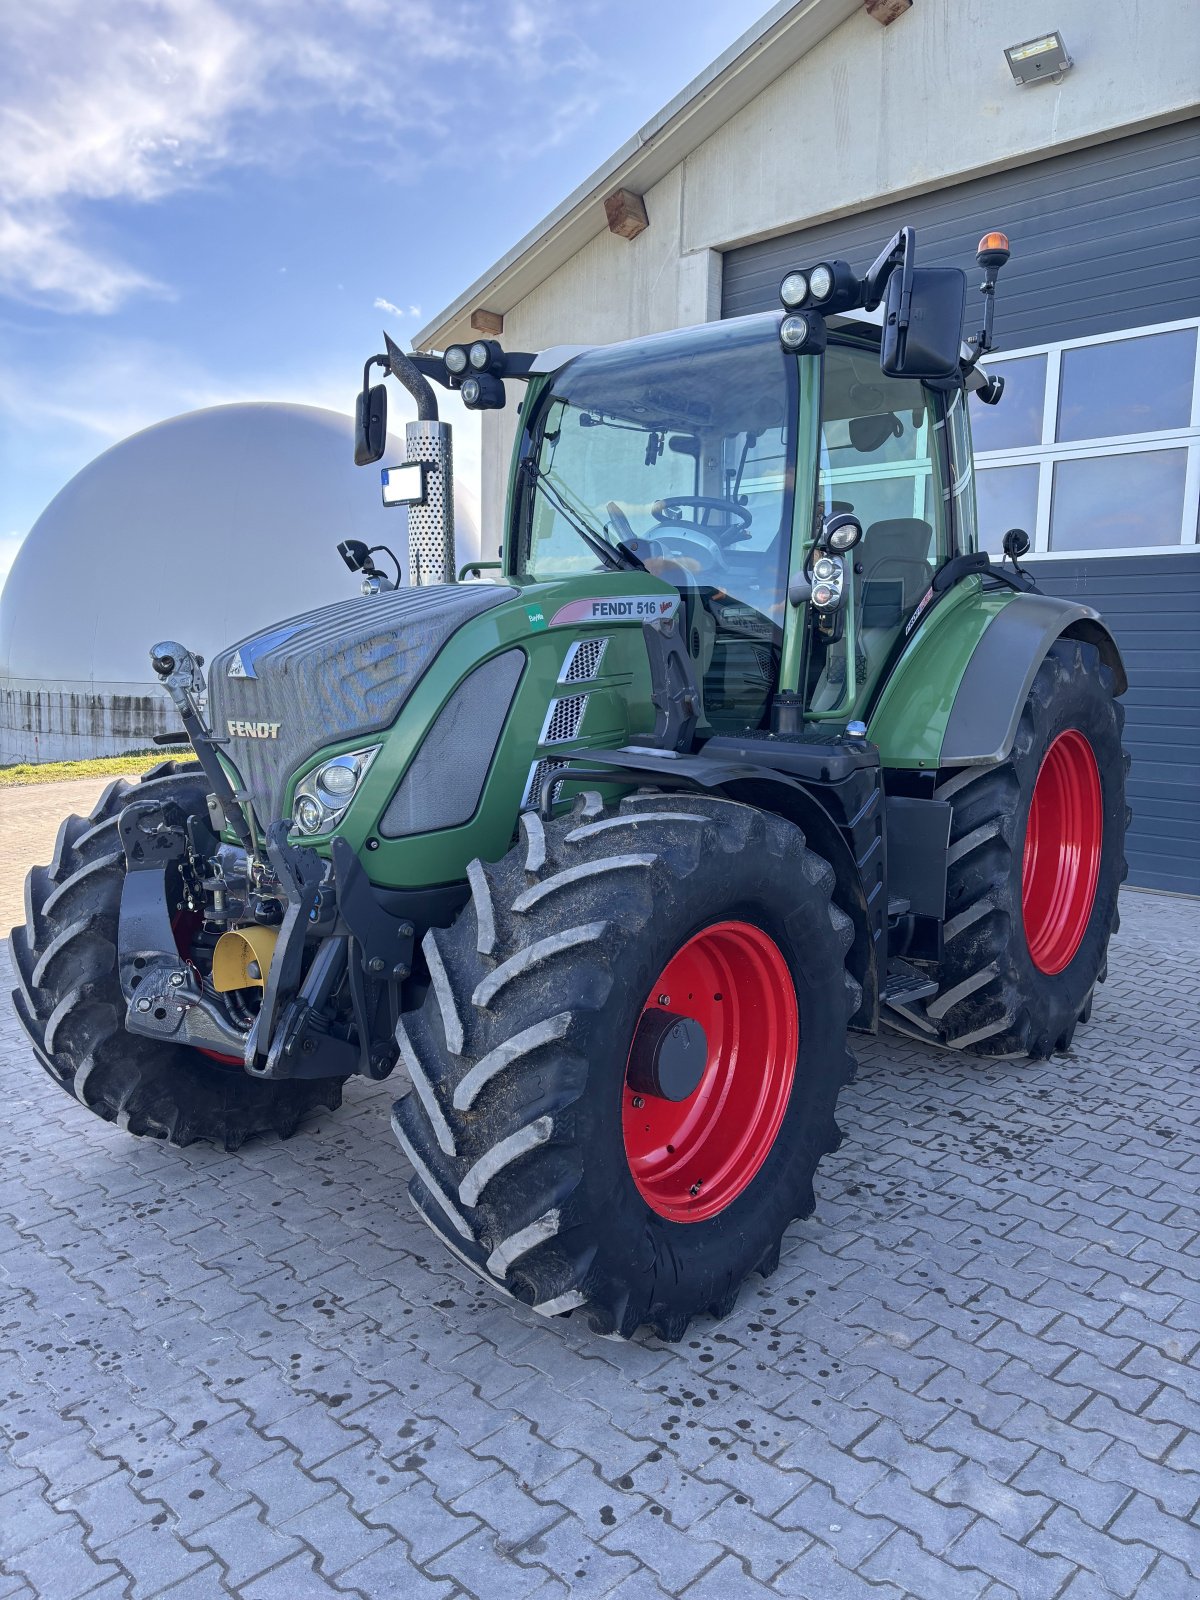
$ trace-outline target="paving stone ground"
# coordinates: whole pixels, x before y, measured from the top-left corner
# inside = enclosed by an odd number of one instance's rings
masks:
[[[751,1282],[724,1323],[701,1322],[678,1347],[598,1340],[572,1318],[548,1325],[479,1287],[409,1212],[405,1163],[386,1126],[395,1084],[351,1084],[343,1111],[235,1156],[137,1141],[85,1114],[36,1068],[5,1005],[0,1011],[0,1596],[278,1600],[318,1597],[561,1597],[862,1600],[1089,1600],[1093,1595],[1178,1600],[1200,1593],[1200,1258],[1198,1110],[1200,903],[1129,891],[1108,983],[1069,1057],[1038,1065],[979,1064],[891,1037],[861,1043],[859,1081],[842,1096],[843,1149],[820,1169],[818,1218],[790,1230],[777,1276]],[[9,906],[18,871],[65,805],[52,789],[27,814],[0,809],[0,883]]]

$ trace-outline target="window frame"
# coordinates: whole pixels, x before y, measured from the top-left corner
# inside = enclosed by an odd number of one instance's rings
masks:
[[[1037,521],[1030,533],[1032,545],[1026,560],[1073,560],[1173,554],[1200,546],[1200,317],[1191,317],[1003,351],[984,359],[982,365],[989,375],[1003,376],[1006,363],[1043,354],[1047,359],[1040,442],[1001,450],[974,452],[977,489],[980,473],[996,467],[1036,466],[1039,472]],[[1123,434],[1081,441],[1061,442],[1055,438],[1060,400],[1063,352],[1189,329],[1196,335],[1190,416],[1187,426],[1137,434]],[[1049,541],[1052,505],[1054,467],[1057,462],[1126,454],[1140,454],[1172,448],[1187,451],[1179,538],[1174,543],[1108,548],[1051,549]]]

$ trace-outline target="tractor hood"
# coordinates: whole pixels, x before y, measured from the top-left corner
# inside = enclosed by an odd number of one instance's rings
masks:
[[[299,765],[327,745],[381,732],[395,721],[413,688],[451,635],[473,617],[511,598],[511,590],[499,584],[444,585],[403,589],[375,596],[343,600],[270,627],[216,656],[207,682],[212,727],[251,798],[261,827],[282,817],[287,783]]]

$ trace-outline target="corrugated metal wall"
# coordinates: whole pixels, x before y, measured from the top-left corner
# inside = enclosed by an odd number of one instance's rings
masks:
[[[1198,315],[1200,308],[1200,122],[1194,119],[964,184],[727,253],[724,259],[723,314],[727,316],[777,307],[777,285],[786,268],[837,255],[863,271],[897,227],[910,223],[918,229],[918,262],[972,267],[977,237],[989,226],[1008,231],[1015,254],[999,280],[995,324],[997,345],[1010,349]],[[1079,599],[1101,611],[1115,632],[1128,666],[1126,744],[1133,757],[1129,798],[1136,814],[1127,847],[1132,884],[1200,895],[1200,548],[1164,555],[1036,561],[1032,569],[1047,592]]]
[[[908,223],[917,229],[918,264],[972,267],[980,233],[994,227],[1008,232],[1014,255],[999,279],[994,329],[998,347],[1012,349],[1195,315],[1200,307],[1200,122],[1195,119],[1000,173],[725,253],[721,312],[726,316],[777,308],[779,282],[787,268],[838,255],[863,272],[895,231]],[[968,291],[968,324],[976,317],[979,297]]]
[[[1127,718],[1125,744],[1132,757],[1128,794],[1135,814],[1127,849],[1132,884],[1200,895],[1200,549],[1150,557],[1037,561],[1030,569],[1045,592],[1080,600],[1100,611],[1117,638],[1131,683],[1124,700]]]

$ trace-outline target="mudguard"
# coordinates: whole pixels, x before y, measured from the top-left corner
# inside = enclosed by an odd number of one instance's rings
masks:
[[[1116,679],[1115,693],[1121,695],[1129,685],[1117,642],[1095,609],[1045,594],[1020,595],[996,613],[979,638],[955,694],[941,746],[940,765],[950,766],[994,764],[1006,758],[1012,746],[1021,712],[1038,668],[1056,639],[1067,636],[1094,644]]]

